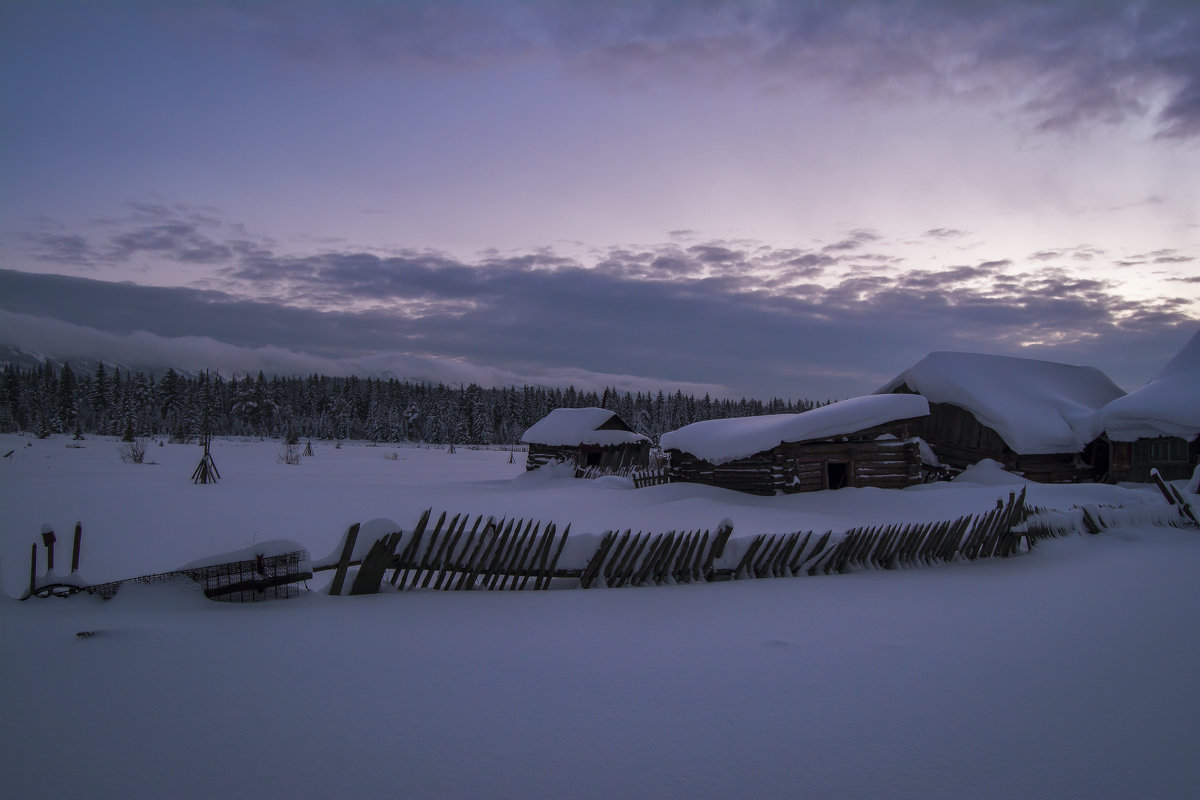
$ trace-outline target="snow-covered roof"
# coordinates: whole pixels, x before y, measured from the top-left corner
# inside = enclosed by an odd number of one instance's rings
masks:
[[[918,395],[872,395],[845,400],[798,414],[782,414],[700,421],[665,434],[660,439],[661,448],[684,451],[715,465],[746,457],[769,450],[785,442],[800,442],[840,435],[846,435],[894,421],[925,416],[930,412],[926,399]]]
[[[582,444],[608,446],[644,441],[649,441],[646,437],[628,430],[612,410],[594,408],[562,408],[553,410],[544,418],[529,428],[521,438],[521,442],[553,446],[573,446]],[[612,424],[615,417],[620,429],[600,429],[604,426]]]
[[[1079,451],[1101,432],[1097,410],[1125,393],[1097,368],[1022,358],[959,352],[933,352],[881,388],[878,393],[891,393],[903,386],[924,396],[932,403],[948,403],[969,411],[982,424],[995,430],[1008,446],[1018,454],[1067,453]]]
[[[1181,437],[1189,441],[1200,435],[1200,330],[1191,339],[1150,382],[1127,395],[1113,400],[1100,411],[1101,424],[1111,440],[1124,441],[1165,436]]]

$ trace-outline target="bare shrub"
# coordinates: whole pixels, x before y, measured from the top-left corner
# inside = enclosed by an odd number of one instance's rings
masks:
[[[286,443],[280,448],[276,462],[291,465],[299,465],[301,457],[301,450],[298,444],[290,443]]]
[[[131,441],[121,443],[118,447],[118,452],[123,463],[143,464],[144,460],[148,441],[144,438],[135,438]]]

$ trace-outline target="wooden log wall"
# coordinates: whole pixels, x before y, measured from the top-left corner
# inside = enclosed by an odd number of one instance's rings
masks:
[[[556,461],[573,464],[580,470],[595,469],[605,474],[616,473],[637,467],[646,467],[649,463],[650,442],[640,441],[626,444],[606,446],[587,445],[556,446],[533,443],[528,444],[526,470],[532,470]],[[598,462],[588,465],[589,456]]]
[[[671,451],[670,474],[673,481],[701,483],[758,495],[818,491],[829,488],[827,465],[831,462],[845,465],[847,487],[901,488],[921,483],[923,478],[918,444],[913,440],[865,438],[855,438],[842,441],[827,440],[803,443],[785,443],[773,449],[720,465],[713,465],[688,453],[676,450]]]
[[[963,469],[985,458],[996,460],[1007,470],[1023,474],[1028,479],[1043,483],[1091,482],[1099,478],[1093,465],[1086,463],[1079,453],[1017,454],[1009,447],[995,430],[982,424],[969,411],[947,403],[930,403],[930,416],[915,422],[917,435],[927,441],[941,462],[957,469]]]

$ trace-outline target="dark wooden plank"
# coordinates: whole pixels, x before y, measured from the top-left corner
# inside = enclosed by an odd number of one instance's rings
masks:
[[[428,562],[426,566],[427,570],[425,577],[421,584],[421,588],[427,588],[435,574],[441,575],[444,568],[444,559],[447,548],[451,542],[457,540],[456,532],[461,535],[458,524],[461,516],[464,526],[466,521],[466,515],[456,514],[451,520],[442,539],[442,543],[438,548],[436,553]],[[434,548],[431,540],[430,551]]]
[[[544,577],[539,577],[540,584],[535,585],[535,589],[540,589],[544,590],[549,589],[551,582],[557,571],[557,564],[565,546],[570,532],[570,522],[564,530],[557,549],[545,572]]]
[[[469,589],[475,588],[477,578],[490,556],[499,539],[500,532],[505,523],[504,517],[497,523],[493,518],[489,518],[480,537],[475,550],[472,554],[455,587],[456,590]]]
[[[415,528],[409,543],[399,558],[392,577],[392,584],[402,589],[405,587],[409,570],[416,558],[419,546],[430,517],[432,509],[424,511]]]
[[[610,549],[614,544],[617,534],[613,531],[607,531],[602,538],[601,543],[586,566],[581,577],[581,588],[586,589],[590,588],[595,579],[599,574],[600,568],[607,556]]]
[[[360,523],[355,523],[348,528],[344,538],[343,547],[335,574],[329,590],[329,595],[340,595],[355,545],[356,540],[360,527]]]

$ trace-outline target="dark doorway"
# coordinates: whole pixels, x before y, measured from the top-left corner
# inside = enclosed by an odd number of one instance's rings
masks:
[[[827,488],[832,490],[846,487],[848,485],[849,465],[845,462],[838,462],[830,461],[826,463],[826,470]]]
[[[599,466],[601,462],[601,451],[586,452],[586,461],[585,466]]]

